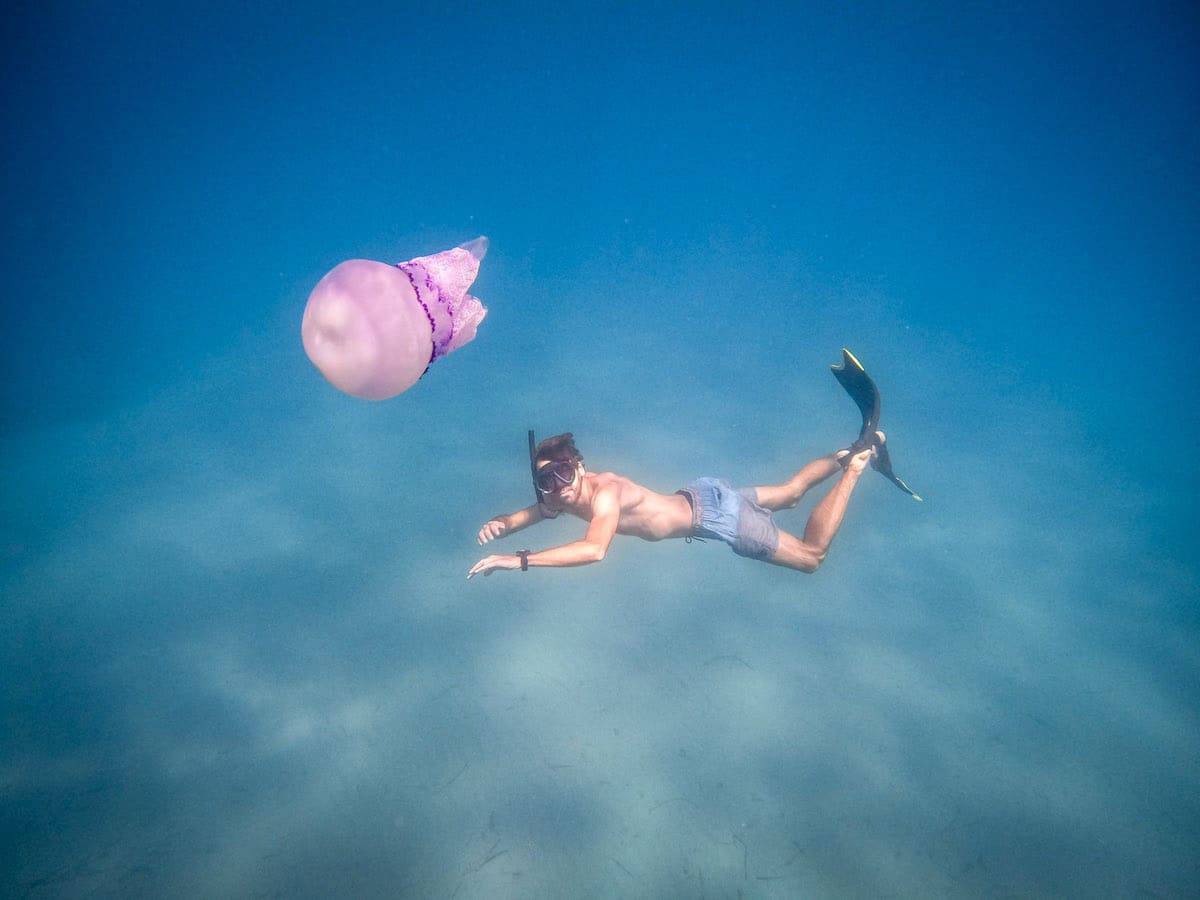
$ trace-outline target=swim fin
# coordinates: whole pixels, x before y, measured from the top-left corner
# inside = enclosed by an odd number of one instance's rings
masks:
[[[864,448],[876,442],[874,434],[878,426],[881,409],[881,399],[877,387],[862,365],[848,349],[842,348],[842,363],[830,365],[833,375],[858,406],[862,416],[862,427],[858,438],[851,450]],[[886,444],[876,445],[876,455],[871,461],[872,467],[898,487],[920,502],[922,498],[894,473]]]

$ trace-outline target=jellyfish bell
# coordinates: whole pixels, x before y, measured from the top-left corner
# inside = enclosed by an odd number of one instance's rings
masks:
[[[356,259],[341,263],[323,277],[310,296],[301,324],[302,341],[308,357],[332,385],[348,394],[365,399],[385,399],[406,390],[419,379],[432,355],[431,328],[406,277],[395,267],[376,261]]]
[[[343,261],[320,280],[308,298],[301,325],[302,344],[311,361],[333,386],[354,397],[376,400],[391,398],[413,386],[433,362],[471,341],[488,310],[468,292],[487,249],[487,239],[482,237],[459,247],[393,265],[362,259]]]

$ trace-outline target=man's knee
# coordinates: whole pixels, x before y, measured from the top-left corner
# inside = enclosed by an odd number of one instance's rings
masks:
[[[803,497],[811,486],[807,481],[798,478],[794,478],[785,485],[786,494],[785,501],[782,508],[791,509],[797,507]]]
[[[790,540],[784,537],[774,555],[773,561],[807,574],[815,573],[825,558],[825,553],[820,551],[794,538]]]
[[[801,570],[806,574],[811,574],[815,573],[824,561],[826,557],[826,552],[806,547],[804,563]]]
[[[794,479],[785,483],[755,488],[749,498],[759,505],[773,511],[796,508],[799,504],[805,490],[803,486],[799,485]]]

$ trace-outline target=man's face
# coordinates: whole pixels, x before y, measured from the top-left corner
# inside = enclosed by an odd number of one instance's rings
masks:
[[[579,463],[572,464],[567,461],[561,461],[543,460],[538,463],[538,473],[551,469],[557,473],[552,481],[554,490],[540,492],[544,502],[549,506],[553,506],[573,503],[578,500],[581,486],[581,475],[582,467]],[[564,484],[562,480],[565,476],[570,478],[569,483]]]

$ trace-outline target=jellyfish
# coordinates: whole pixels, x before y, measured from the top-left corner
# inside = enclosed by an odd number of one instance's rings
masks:
[[[391,265],[378,261],[355,259],[342,262],[322,277],[308,298],[301,325],[302,344],[310,360],[331,384],[347,394],[363,399],[380,400],[394,397],[417,382],[433,362],[471,341],[487,312],[480,300],[468,294],[488,247],[487,237],[481,237],[453,249]]]

